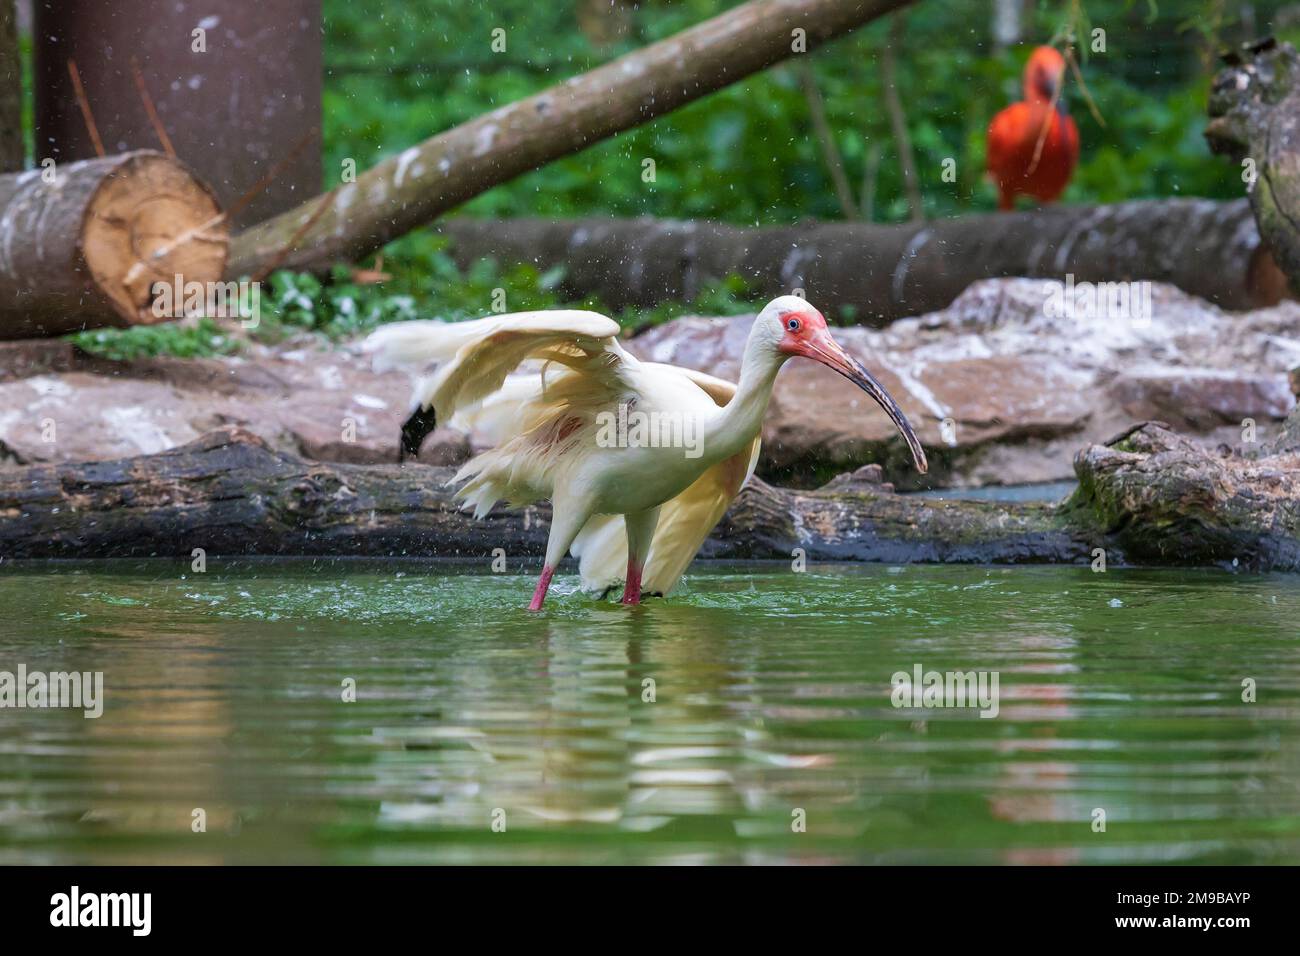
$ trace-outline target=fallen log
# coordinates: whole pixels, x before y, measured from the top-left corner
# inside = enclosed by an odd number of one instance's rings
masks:
[[[106,325],[153,324],[172,316],[153,314],[154,282],[173,284],[176,275],[202,283],[221,280],[226,260],[228,233],[214,194],[181,163],[153,151],[139,151],[0,176],[0,340],[55,335]]]
[[[1300,444],[1294,438],[1300,425],[1300,412],[1292,412],[1280,443],[1267,454],[1248,459],[1226,448],[1211,450],[1177,434],[1161,423],[1143,423],[1101,445],[1093,445],[1077,454],[1074,467],[1081,483],[1076,493],[1060,509],[1066,523],[1095,538],[1104,538],[1134,562],[1159,565],[1228,566],[1260,570],[1300,570]]]
[[[367,555],[489,559],[498,546],[514,557],[543,555],[551,513],[548,504],[517,510],[496,509],[482,522],[459,510],[444,484],[456,469],[423,465],[350,465],[307,461],[269,448],[260,438],[238,427],[227,427],[160,454],[110,461],[23,468],[0,473],[0,555],[17,558],[189,556],[195,547],[211,555]],[[1009,508],[984,502],[941,502],[894,494],[890,486],[880,484],[878,466],[869,466],[818,491],[788,491],[757,480],[747,487],[702,551],[707,558],[790,558],[797,547],[811,560],[1015,562],[1072,561],[1088,554],[1087,544],[1056,525],[1049,505],[1025,505]]]
[[[1210,122],[1204,132],[1211,149],[1242,163],[1242,175],[1259,229],[1280,269],[1290,278],[1291,289],[1300,291],[1300,158],[1296,150],[1300,129],[1300,59],[1292,45],[1268,40],[1247,45],[1226,58],[1229,66],[1215,77],[1209,101]]]
[[[235,237],[229,269],[230,276],[255,275],[287,249],[291,250],[279,265],[293,270],[326,271],[333,263],[354,261],[488,189],[612,135],[641,124],[764,69],[792,55],[798,55],[908,4],[913,0],[751,0],[694,27],[435,136],[378,165],[338,189],[337,201],[303,234],[322,201],[317,197]]]
[[[564,292],[578,298],[594,294],[613,309],[692,300],[708,282],[738,274],[760,298],[800,289],[830,316],[851,305],[859,323],[882,325],[899,318],[945,308],[973,282],[983,278],[1017,276],[1059,279],[1073,273],[1076,282],[1143,280],[1166,282],[1229,309],[1239,310],[1275,304],[1285,293],[1285,282],[1262,245],[1247,201],[1168,199],[1089,207],[1052,206],[1035,212],[1003,213],[898,225],[852,223],[810,224],[782,227],[742,227],[710,222],[594,218],[574,220],[452,218],[438,226],[452,241],[452,254],[463,268],[485,256],[506,265],[529,262],[542,270],[564,266]]]
[[[1300,452],[1283,449],[1258,461],[1222,457],[1149,422],[1105,445],[1089,448],[1079,456],[1080,490],[1062,506],[929,499],[898,494],[880,480],[879,466],[867,466],[813,491],[791,491],[755,480],[745,489],[701,550],[705,558],[790,560],[800,548],[808,560],[992,563],[1091,563],[1102,547],[1111,566],[1134,562],[1173,565],[1232,565],[1259,569],[1300,570]],[[479,523],[457,509],[443,483],[453,471],[428,465],[350,465],[313,462],[271,450],[260,438],[229,426],[161,454],[101,462],[32,466],[0,472],[0,558],[190,557],[196,547],[211,555],[352,555],[490,559],[496,547],[513,557],[536,557],[544,553],[549,507],[495,511]]]

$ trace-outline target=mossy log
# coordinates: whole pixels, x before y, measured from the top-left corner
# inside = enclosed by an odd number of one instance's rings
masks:
[[[1096,539],[1104,538],[1131,562],[1156,565],[1229,566],[1260,570],[1300,570],[1300,445],[1287,438],[1261,456],[1243,457],[1225,446],[1213,451],[1171,431],[1165,424],[1148,422],[1101,445],[1094,445],[1077,454],[1074,467],[1081,485],[1060,511],[1067,524]],[[1293,411],[1284,436],[1294,435],[1300,417]]]
[[[799,548],[809,561],[1009,563],[1091,563],[1097,547],[1106,549],[1108,566],[1138,563],[1300,570],[1300,454],[1287,449],[1254,461],[1221,456],[1148,423],[1104,446],[1089,448],[1079,455],[1080,491],[1064,505],[938,500],[894,493],[872,465],[811,491],[786,490],[755,480],[744,490],[700,552],[704,558],[792,560]],[[189,557],[197,547],[209,554],[489,558],[496,547],[517,558],[542,555],[551,515],[547,506],[495,511],[481,522],[458,510],[444,484],[451,470],[427,465],[352,465],[312,462],[272,450],[249,432],[229,426],[161,454],[103,462],[31,466],[0,473],[0,558]]]

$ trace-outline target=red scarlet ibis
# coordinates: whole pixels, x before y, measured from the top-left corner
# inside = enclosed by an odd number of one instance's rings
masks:
[[[502,499],[517,507],[550,498],[553,512],[543,570],[528,609],[540,610],[556,567],[570,549],[577,558],[584,588],[602,591],[624,580],[623,604],[638,604],[643,594],[668,594],[756,465],[762,421],[778,371],[788,359],[799,355],[823,364],[855,383],[880,405],[905,438],[919,472],[927,471],[926,456],[910,424],[886,389],[832,338],[823,315],[800,297],[782,296],[769,303],[755,319],[747,341],[737,385],[692,370],[639,360],[620,347],[616,321],[589,311],[525,312],[451,324],[429,321],[396,323],[377,330],[364,344],[379,366],[439,363],[435,373],[416,388],[415,410],[402,429],[402,454],[413,456],[438,421],[484,430],[496,444],[464,465],[450,483],[461,484],[456,496],[480,518]]]
[[[1016,194],[1025,194],[1045,203],[1057,200],[1068,184],[1079,155],[1079,136],[1074,120],[1067,114],[1062,92],[1066,64],[1062,55],[1052,47],[1040,46],[1032,54],[1024,71],[1024,99],[997,113],[990,124],[987,136],[987,167],[998,189],[1000,210],[1012,210]]]

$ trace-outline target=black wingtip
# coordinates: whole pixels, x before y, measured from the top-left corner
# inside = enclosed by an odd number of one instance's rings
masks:
[[[399,445],[398,463],[402,463],[408,458],[417,458],[424,439],[436,429],[437,419],[434,407],[418,409],[403,423]]]

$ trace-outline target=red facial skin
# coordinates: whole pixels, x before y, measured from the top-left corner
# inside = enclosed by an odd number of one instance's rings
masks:
[[[926,473],[928,466],[925,454],[911,426],[893,398],[875,378],[831,337],[826,321],[820,312],[810,306],[805,309],[783,312],[781,318],[784,333],[777,349],[785,354],[807,358],[824,365],[851,381],[874,399],[882,408],[904,437],[913,456],[916,468],[922,474]]]
[[[781,352],[794,356],[813,357],[809,352],[810,342],[821,337],[829,338],[829,331],[826,321],[819,311],[809,306],[806,310],[783,312],[781,318],[784,335],[778,347]]]
[[[987,137],[987,167],[998,189],[1000,210],[1012,210],[1017,194],[1028,195],[1044,203],[1056,200],[1066,188],[1078,159],[1079,139],[1076,125],[1065,111],[1060,89],[1064,79],[1066,62],[1059,52],[1050,47],[1039,47],[1033,53],[1024,71],[1024,100],[1013,104],[995,115],[990,124]]]

